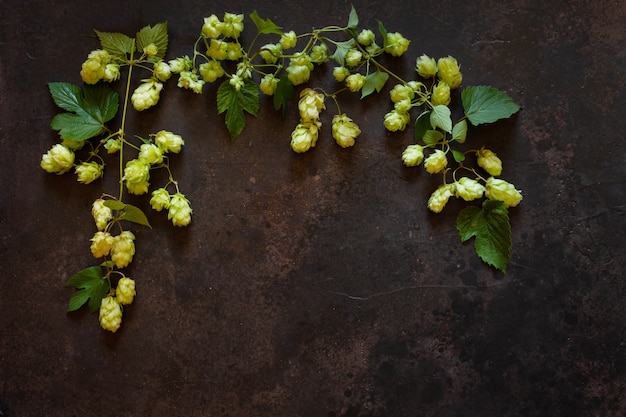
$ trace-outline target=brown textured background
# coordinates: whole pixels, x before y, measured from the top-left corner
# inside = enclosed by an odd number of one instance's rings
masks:
[[[453,221],[462,204],[451,202],[442,215],[428,214],[424,203],[437,182],[420,169],[404,169],[399,156],[413,133],[389,134],[381,124],[389,106],[386,96],[363,100],[342,96],[342,107],[364,130],[354,149],[340,150],[329,136],[332,105],[324,116],[325,128],[315,150],[300,156],[289,149],[289,136],[298,119],[294,109],[283,122],[267,101],[234,146],[216,113],[214,87],[201,96],[179,90],[169,81],[156,108],[130,118],[129,131],[144,135],[164,128],[181,134],[187,142],[184,151],[173,159],[174,174],[195,209],[191,227],[172,229],[162,213],[149,212],[153,230],[137,228],[137,255],[127,273],[137,281],[138,298],[124,313],[122,329],[114,335],[99,329],[96,314],[64,312],[72,290],[62,286],[73,273],[94,263],[87,244],[94,231],[89,206],[103,191],[116,190],[114,178],[83,187],[71,175],[53,176],[39,169],[40,156],[57,140],[48,123],[57,112],[45,86],[50,81],[80,82],[78,71],[88,52],[99,46],[92,29],[132,34],[143,26],[168,20],[170,37],[169,59],[189,53],[206,15],[257,11],[261,16],[300,33],[327,24],[345,24],[351,4],[345,1],[140,2],[28,1],[7,0],[0,5],[0,233],[0,416],[219,416],[223,417],[594,416],[626,416],[626,305],[624,241],[626,194],[624,185],[626,82],[626,6],[623,1],[380,1],[354,2],[363,27],[375,28],[379,18],[389,31],[399,31],[412,41],[408,54],[393,67],[408,78],[417,55],[454,55],[462,65],[464,86],[490,84],[506,91],[524,108],[513,119],[470,131],[469,141],[493,148],[506,163],[503,176],[525,192],[523,203],[511,211],[513,252],[507,276],[482,265],[470,244],[461,245]],[[147,198],[130,199],[148,212]],[[248,19],[245,40],[254,31]],[[316,79],[330,86],[326,73]]]

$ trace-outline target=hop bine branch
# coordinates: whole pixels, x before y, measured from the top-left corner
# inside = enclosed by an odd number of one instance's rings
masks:
[[[42,156],[41,167],[50,173],[63,174],[74,169],[79,183],[90,184],[104,175],[105,160],[117,153],[119,193],[115,196],[103,193],[93,204],[92,211],[97,230],[91,241],[91,253],[103,262],[76,273],[66,284],[78,289],[70,299],[68,310],[73,311],[87,303],[91,311],[100,311],[100,323],[103,328],[114,332],[121,326],[122,306],[131,303],[135,295],[135,282],[121,272],[133,260],[135,234],[124,228],[127,222],[149,226],[148,218],[139,208],[123,202],[124,191],[139,196],[150,191],[150,172],[156,169],[165,169],[168,175],[167,182],[151,191],[150,206],[157,211],[165,210],[174,226],[187,226],[191,221],[192,208],[169,169],[169,156],[181,152],[184,141],[179,135],[163,130],[145,137],[127,135],[126,117],[131,107],[139,113],[158,104],[165,82],[175,77],[180,88],[202,95],[210,84],[218,84],[216,94],[218,113],[223,115],[232,143],[244,132],[247,115],[258,116],[261,94],[272,97],[274,108],[285,116],[298,88],[297,108],[300,117],[291,134],[290,147],[296,153],[308,152],[317,145],[323,126],[322,116],[328,101],[337,109],[331,120],[331,136],[340,148],[354,147],[362,131],[353,119],[341,111],[340,98],[341,94],[360,94],[361,99],[382,91],[389,81],[395,85],[388,91],[391,107],[381,122],[389,132],[404,132],[411,123],[414,127],[413,140],[402,153],[401,160],[406,167],[423,166],[428,175],[439,175],[442,183],[432,193],[426,204],[430,212],[441,213],[451,197],[470,202],[483,199],[481,206],[468,206],[458,214],[456,225],[462,242],[474,238],[475,253],[486,263],[504,272],[510,258],[511,238],[508,208],[518,206],[523,196],[514,185],[501,178],[503,163],[493,151],[483,147],[467,148],[469,127],[509,118],[520,108],[505,92],[489,86],[472,86],[462,89],[463,76],[459,63],[452,55],[436,59],[424,53],[415,59],[415,72],[407,79],[385,67],[381,56],[403,58],[411,42],[399,32],[389,32],[380,21],[376,31],[360,27],[357,12],[352,8],[345,26],[332,25],[300,34],[283,28],[253,12],[248,16],[257,31],[246,47],[242,38],[245,18],[243,14],[225,13],[221,19],[215,13],[205,18],[191,54],[165,61],[168,39],[166,22],[144,27],[133,38],[122,34],[96,31],[102,47],[89,53],[80,73],[84,86],[61,83],[49,83],[50,92],[55,103],[66,112],[54,117],[50,126],[59,133],[61,141]],[[313,70],[323,65],[333,65],[334,92],[307,85]],[[107,125],[118,113],[119,97],[108,85],[120,79],[125,68],[127,72],[120,127],[111,131]],[[451,105],[457,103],[455,92],[462,90],[459,94],[464,116],[453,122]],[[131,94],[132,79],[137,72],[147,74]],[[77,161],[79,151],[86,156]],[[137,156],[127,159],[129,151]]]

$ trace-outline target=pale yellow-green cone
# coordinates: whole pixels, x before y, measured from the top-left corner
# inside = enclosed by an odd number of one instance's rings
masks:
[[[427,206],[430,210],[436,213],[440,213],[443,209],[447,203],[450,197],[454,194],[455,184],[443,184],[436,189],[431,195],[428,201]]]
[[[118,302],[123,305],[130,305],[133,301],[136,294],[135,285],[135,281],[127,277],[119,279],[115,294]]]
[[[96,199],[93,203],[91,212],[98,230],[101,231],[105,229],[109,222],[113,217],[112,210],[104,205],[104,199]]]
[[[171,196],[170,203],[168,210],[168,219],[172,221],[173,225],[181,227],[190,224],[192,211],[189,200],[185,196],[184,194],[178,192]]]
[[[179,153],[184,145],[184,141],[181,136],[165,130],[162,130],[156,133],[154,140],[158,147],[165,153],[169,152],[174,153]]]
[[[120,304],[115,297],[109,296],[104,298],[103,297],[99,312],[99,321],[102,328],[106,330],[110,331],[114,333],[120,328],[122,320],[122,312]]]
[[[110,251],[111,259],[117,268],[124,268],[131,262],[135,253],[135,248],[134,241],[135,237],[133,233],[129,231],[124,231],[119,235],[114,237],[113,244]]]
[[[508,207],[515,207],[520,203],[523,197],[520,190],[517,190],[514,185],[503,180],[491,177],[486,180],[486,187],[485,196],[489,199],[503,201]]]
[[[332,123],[332,134],[338,144],[343,148],[345,148],[353,146],[355,142],[355,138],[361,133],[361,131],[357,124],[353,122],[351,118],[344,114],[334,116]]]
[[[413,144],[408,146],[402,153],[402,158],[404,165],[410,167],[419,165],[422,161],[424,157],[423,151],[423,147],[417,144]]]
[[[485,186],[473,179],[467,177],[463,177],[456,182],[455,183],[455,195],[457,198],[461,198],[466,201],[471,201],[482,197],[485,191]]]
[[[460,71],[460,67],[456,59],[451,56],[440,58],[437,63],[438,75],[439,79],[443,81],[449,85],[451,89],[457,88],[461,85],[462,79],[462,75]]]
[[[100,258],[108,255],[114,243],[114,239],[112,235],[108,232],[99,231],[94,234],[94,236],[90,239],[91,243],[90,250],[95,258]]]
[[[437,65],[435,59],[425,54],[424,54],[416,59],[416,70],[421,77],[426,78],[431,78],[435,76],[437,72]]]
[[[442,150],[436,150],[428,156],[424,162],[424,166],[427,172],[434,174],[439,173],[445,169],[448,163],[446,155]]]
[[[502,169],[502,162],[499,158],[495,153],[488,149],[483,148],[475,152],[477,156],[477,164],[492,176],[497,176],[501,175]]]
[[[74,164],[75,155],[73,151],[67,147],[61,144],[55,144],[47,153],[43,155],[40,164],[41,168],[50,173],[63,174],[72,168]]]

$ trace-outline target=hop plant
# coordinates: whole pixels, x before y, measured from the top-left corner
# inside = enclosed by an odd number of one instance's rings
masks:
[[[437,64],[435,59],[425,54],[424,54],[416,59],[416,70],[419,75],[424,78],[430,78],[434,77],[437,73]]]
[[[114,296],[108,296],[104,298],[103,297],[99,311],[99,321],[102,328],[106,330],[110,331],[114,333],[120,328],[122,320],[122,310],[120,304]]]
[[[398,32],[393,33],[389,33],[385,36],[384,47],[384,51],[396,57],[403,55],[408,49],[410,41],[404,37]]]
[[[502,169],[502,162],[498,156],[493,152],[488,149],[482,148],[476,152],[477,158],[477,164],[492,176],[497,176],[501,175]]]
[[[109,232],[97,231],[91,239],[91,244],[90,249],[92,253],[95,258],[100,258],[108,255],[114,243],[114,238]]]
[[[163,150],[156,145],[152,143],[145,143],[140,146],[140,149],[137,160],[145,164],[150,165],[159,164],[163,162]]]
[[[303,123],[299,123],[291,134],[291,146],[292,150],[298,153],[302,153],[308,151],[311,147],[315,147],[318,137],[321,124],[318,120],[313,122]]]
[[[160,93],[163,88],[163,84],[157,80],[151,79],[141,84],[132,94],[131,99],[133,106],[137,111],[142,111],[154,106],[158,103],[160,97]]]
[[[132,194],[139,195],[144,194],[148,191],[150,174],[150,165],[144,161],[139,159],[135,159],[127,162],[124,172],[123,179],[129,192]]]
[[[109,221],[113,219],[113,214],[111,209],[104,204],[105,200],[100,198],[95,200],[92,204],[92,215],[94,219],[96,226],[99,231],[105,230],[109,222]]]
[[[412,166],[416,166],[420,164],[424,158],[423,147],[417,144],[413,144],[408,146],[402,153],[402,158],[404,165],[411,167]]]
[[[133,301],[136,294],[135,285],[135,281],[127,277],[124,277],[119,280],[115,293],[115,297],[120,304],[125,305],[130,305]]]
[[[447,83],[443,82],[445,81],[441,81],[433,87],[432,100],[432,105],[444,105],[446,106],[451,102],[450,87]]]
[[[171,220],[174,226],[187,226],[191,221],[191,217],[192,211],[189,200],[185,196],[184,194],[178,192],[171,196],[168,211],[168,219]]]
[[[488,199],[502,201],[509,207],[515,207],[521,202],[522,198],[521,191],[516,189],[514,185],[504,180],[491,177],[486,180],[485,188],[486,186],[485,195]]]
[[[152,196],[150,200],[151,207],[156,211],[160,211],[164,209],[169,209],[170,205],[170,201],[171,201],[169,192],[164,188],[160,188],[152,191]]]
[[[386,129],[392,132],[401,131],[405,129],[408,124],[410,120],[410,116],[407,112],[399,111],[395,109],[386,114],[384,117],[384,125]]]
[[[123,268],[129,265],[132,261],[135,251],[134,241],[135,237],[133,233],[129,231],[124,231],[119,235],[114,237],[112,246],[110,251],[111,259],[117,268]]]
[[[453,184],[443,184],[436,189],[431,195],[428,201],[427,206],[429,210],[436,213],[440,213],[448,202],[450,197],[454,195],[455,185]]]
[[[162,130],[155,134],[154,140],[156,144],[164,153],[168,152],[175,153],[179,153],[184,145],[184,141],[181,136],[165,130]]]
[[[45,154],[42,157],[40,165],[44,170],[50,173],[63,174],[73,168],[75,156],[74,152],[62,144],[56,144]]]
[[[485,191],[485,187],[477,181],[473,179],[467,177],[463,177],[455,182],[454,185],[455,195],[457,198],[461,198],[466,201],[471,201],[482,197]]]
[[[436,150],[428,156],[424,162],[424,167],[428,173],[433,174],[439,173],[443,171],[447,166],[448,162],[445,152],[441,150]]]
[[[353,122],[351,118],[344,114],[334,116],[332,123],[332,134],[338,144],[343,148],[354,146],[355,139],[361,132],[361,131],[357,124]]]
[[[462,75],[460,71],[460,67],[456,59],[451,56],[447,56],[449,57],[440,58],[437,63],[438,73],[438,77],[447,84],[453,89],[457,88],[461,85],[462,79]]]
[[[300,98],[298,104],[298,108],[301,122],[304,123],[311,122],[319,120],[321,110],[326,109],[324,101],[325,99],[324,94],[318,93],[314,90],[310,88],[304,88],[300,94]]]

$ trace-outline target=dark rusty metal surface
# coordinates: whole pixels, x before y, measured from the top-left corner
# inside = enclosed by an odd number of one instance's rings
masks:
[[[0,179],[0,416],[364,416],[626,416],[626,331],[624,141],[626,6],[621,1],[411,2],[373,0],[355,5],[364,26],[375,27],[377,19],[413,40],[407,57],[398,61],[398,70],[408,75],[418,54],[453,55],[461,62],[465,85],[490,84],[506,91],[524,108],[512,120],[470,131],[470,137],[494,149],[505,162],[505,176],[525,192],[522,204],[511,211],[513,254],[506,277],[481,264],[469,245],[460,245],[453,219],[461,206],[452,202],[443,215],[429,215],[424,203],[435,185],[422,170],[405,169],[398,158],[411,136],[386,134],[381,120],[388,106],[385,99],[345,100],[342,108],[358,122],[364,132],[353,149],[340,150],[329,137],[330,118],[315,150],[300,156],[289,149],[289,135],[298,118],[293,112],[283,121],[266,101],[237,143],[231,144],[215,107],[214,91],[201,97],[167,84],[160,106],[129,121],[139,135],[166,128],[184,136],[187,145],[172,167],[194,207],[193,223],[188,229],[172,229],[162,214],[149,213],[154,228],[137,230],[137,254],[129,272],[139,285],[137,301],[125,311],[122,329],[114,335],[99,329],[96,315],[64,313],[71,290],[62,285],[73,273],[93,263],[87,244],[93,232],[90,205],[110,183],[81,186],[70,176],[53,176],[38,168],[41,156],[56,139],[48,124],[57,111],[46,90],[47,81],[79,82],[80,63],[98,44],[91,29],[133,33],[142,26],[169,20],[171,58],[188,53],[205,16],[226,12],[257,13],[297,32],[347,21],[348,2],[125,2],[43,2],[8,0],[0,4]],[[131,200],[146,209],[145,198]]]

